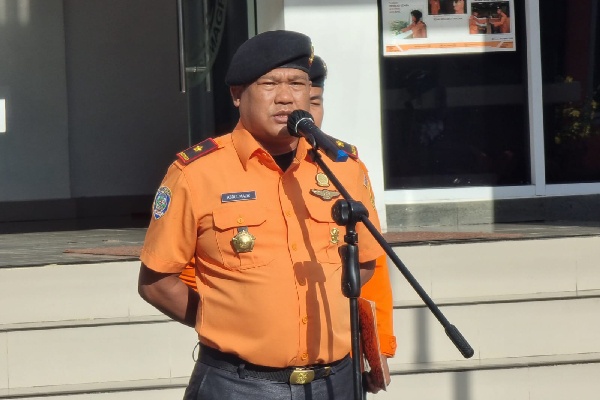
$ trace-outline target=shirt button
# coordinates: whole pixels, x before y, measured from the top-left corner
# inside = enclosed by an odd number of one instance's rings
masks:
[[[305,353],[301,355],[301,360],[303,360],[303,361],[308,359],[308,355],[309,354]]]
[[[306,316],[305,315],[302,319],[303,324],[306,324],[308,320],[308,317]]]
[[[290,210],[288,210],[285,212],[286,216],[290,217],[292,214]]]
[[[237,223],[240,224],[242,224],[244,221],[244,219],[240,217],[237,219]]]
[[[297,250],[297,246],[295,243],[291,245],[292,250],[295,250],[293,251]]]

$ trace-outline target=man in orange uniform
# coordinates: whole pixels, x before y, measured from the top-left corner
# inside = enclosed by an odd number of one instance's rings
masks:
[[[380,345],[385,373],[389,385],[390,379],[387,358],[394,357],[396,349],[396,339],[393,333],[393,300],[386,255],[382,255],[377,259],[373,277],[362,287],[361,297],[374,301],[376,305],[378,335],[380,340]],[[327,66],[320,57],[315,56],[308,74],[312,84],[310,91],[310,112],[317,126],[321,127],[324,114],[323,99],[325,80],[327,76]],[[180,274],[180,279],[190,287],[197,291],[196,285],[194,259]],[[376,393],[377,389],[373,385],[369,385],[368,390]]]
[[[256,36],[244,43],[234,54],[226,77],[235,107],[239,107],[240,121],[232,133],[200,143],[178,154],[178,160],[171,165],[155,197],[153,214],[142,251],[138,291],[144,299],[175,320],[196,328],[201,345],[199,358],[191,377],[184,399],[314,399],[347,399],[353,396],[350,344],[349,302],[341,292],[340,228],[331,217],[332,200],[339,196],[309,154],[310,146],[305,140],[290,136],[287,130],[287,117],[295,109],[308,110],[310,105],[310,84],[308,72],[313,57],[310,39],[299,33],[287,31],[270,31]],[[377,214],[370,201],[372,197],[368,176],[355,157],[344,163],[334,163],[323,157],[324,161],[347,187],[352,196],[366,205],[373,225],[379,226]],[[369,281],[382,250],[366,229],[359,224],[361,281]],[[196,292],[182,282],[178,276],[193,257],[195,261]]]

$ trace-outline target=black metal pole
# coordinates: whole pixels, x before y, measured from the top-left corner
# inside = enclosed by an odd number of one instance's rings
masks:
[[[355,230],[357,219],[351,217],[347,205],[336,203],[332,209],[332,214],[337,212],[338,216],[345,219],[338,224],[346,226],[346,234],[344,235],[345,245],[340,246],[340,254],[342,262],[342,268],[341,289],[343,294],[349,299],[350,311],[351,333],[351,346],[352,352],[354,399],[359,400],[363,399],[361,362],[360,335],[358,304],[358,298],[360,297],[361,289],[360,269],[357,244],[358,236]]]

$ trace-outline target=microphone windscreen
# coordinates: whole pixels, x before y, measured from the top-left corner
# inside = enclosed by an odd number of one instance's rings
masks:
[[[293,136],[299,137],[301,136],[298,130],[298,123],[303,119],[309,119],[314,122],[313,116],[307,111],[303,110],[295,110],[288,116],[287,127],[289,134]]]

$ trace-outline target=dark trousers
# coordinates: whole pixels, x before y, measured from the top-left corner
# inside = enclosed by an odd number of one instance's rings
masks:
[[[300,385],[295,385],[245,376],[244,378],[239,377],[244,373],[231,372],[209,366],[197,361],[184,396],[184,400],[348,400],[354,398],[353,385],[352,362],[350,358],[346,358],[343,362],[333,367],[330,375],[324,378],[315,380],[308,384]]]

